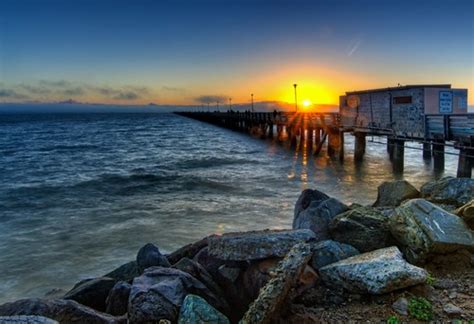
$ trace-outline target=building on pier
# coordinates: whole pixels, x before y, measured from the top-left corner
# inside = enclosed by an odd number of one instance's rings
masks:
[[[365,128],[373,130],[371,131],[389,132],[396,136],[400,136],[412,138],[425,138],[429,137],[432,125],[428,125],[426,116],[431,116],[433,120],[438,120],[446,115],[463,115],[468,114],[467,98],[468,94],[467,89],[454,89],[448,84],[439,84],[435,85],[412,85],[348,92],[340,98],[340,110],[341,122],[344,127]],[[444,130],[438,130],[444,135]]]

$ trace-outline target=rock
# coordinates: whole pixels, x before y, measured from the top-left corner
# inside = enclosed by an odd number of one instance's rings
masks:
[[[312,244],[312,257],[310,263],[314,269],[318,269],[329,264],[342,260],[355,255],[360,254],[358,250],[350,245],[330,240],[323,241]]]
[[[80,304],[75,301],[58,299],[54,300],[38,299],[23,299],[10,303],[0,305],[0,316],[29,315],[37,315],[53,319],[61,323],[115,324],[126,324],[126,319],[111,316],[111,315],[99,312],[93,309]]]
[[[240,261],[262,259],[272,257],[283,257],[295,244],[308,241],[315,238],[315,234],[311,230],[305,229],[300,230],[269,230],[245,232],[224,234],[220,236],[209,238],[208,250],[210,255],[223,260],[231,260]]]
[[[206,237],[196,242],[186,245],[180,248],[167,256],[167,260],[172,264],[174,264],[184,257],[191,259],[193,259],[196,254],[201,250],[207,246],[208,242],[208,237]]]
[[[128,282],[118,281],[111,290],[106,300],[106,313],[117,316],[123,315],[127,312],[128,304],[128,299],[130,294],[131,286]]]
[[[196,294],[204,298],[212,305],[218,309],[225,309],[226,304],[218,297],[213,294],[205,285],[187,273],[177,269],[160,267],[148,267],[141,276],[134,278],[129,299],[128,316],[130,323],[142,323],[155,322],[161,319],[166,319],[175,322],[178,318],[178,312],[186,295],[191,293]]]
[[[209,247],[206,247],[201,250],[194,256],[193,260],[200,264],[207,272],[211,274],[214,279],[218,274],[218,268],[226,263],[226,261],[217,258],[213,256],[209,255],[208,248]]]
[[[298,218],[299,213],[303,211],[309,207],[311,203],[315,203],[318,204],[330,198],[329,196],[322,192],[317,190],[307,189],[302,192],[297,201],[295,205],[294,214],[294,219]]]
[[[218,272],[220,276],[233,283],[235,283],[237,280],[239,276],[241,271],[240,268],[225,266],[227,265],[223,265],[218,268]]]
[[[436,181],[432,181],[425,184],[420,189],[422,197],[432,202],[437,203],[452,204],[459,207],[469,202],[474,196],[474,179],[466,178],[460,178],[446,177]]]
[[[397,208],[394,214],[390,219],[390,229],[393,236],[409,261],[415,263],[424,261],[436,254],[447,254],[462,249],[474,249],[474,235],[461,218],[455,215],[449,213],[435,205],[423,199],[415,199],[407,202]]]
[[[315,232],[317,240],[322,240],[330,238],[328,226],[331,220],[337,215],[349,210],[349,207],[334,198],[330,198],[323,201],[317,200],[312,201],[308,207],[300,212],[293,220],[293,229],[309,229]]]
[[[137,255],[137,264],[139,272],[142,273],[147,268],[154,266],[169,267],[171,265],[165,256],[161,254],[158,247],[151,243],[148,243],[140,249]]]
[[[115,279],[117,281],[129,281],[133,280],[133,278],[138,276],[140,275],[136,261],[131,261],[106,274],[106,275],[103,276]]]
[[[210,305],[202,298],[196,295],[188,294],[185,298],[182,306],[180,310],[178,324],[204,324],[208,323],[219,324],[230,324],[229,320],[225,316]]]
[[[199,263],[188,258],[186,257],[183,258],[171,267],[181,270],[189,274],[200,281],[208,288],[214,293],[219,296],[224,296],[224,295],[221,289],[215,282],[212,277]]]
[[[357,207],[341,214],[335,217],[329,226],[330,232],[333,240],[351,245],[361,252],[367,252],[392,245],[392,241],[388,225],[388,218],[376,209],[369,207]]]
[[[325,283],[330,286],[341,287],[353,293],[360,293],[381,294],[404,288],[425,282],[428,273],[423,269],[412,265],[405,261],[397,247],[389,247],[351,257],[326,266],[319,270],[320,276]]]
[[[44,316],[28,315],[19,315],[15,316],[0,316],[0,323],[5,324],[58,324],[58,322],[49,318],[43,317]]]
[[[297,284],[297,294],[300,294],[316,285],[316,284],[319,280],[319,277],[315,270],[310,266],[306,265],[303,270],[298,279]]]
[[[114,279],[106,277],[99,277],[101,278],[87,279],[82,281],[77,284],[68,292],[64,295],[63,299],[69,299],[77,301],[81,304],[103,312],[106,308],[106,300],[108,295],[110,291],[114,286],[116,282]]]
[[[459,315],[462,314],[462,310],[461,308],[454,305],[450,303],[448,303],[443,306],[443,311],[447,314],[451,316],[455,315]]]
[[[408,300],[404,297],[399,297],[392,305],[392,307],[398,314],[406,316],[408,315]]]
[[[271,258],[253,262],[246,270],[243,275],[243,282],[245,290],[250,297],[253,302],[258,296],[260,289],[264,287],[271,278],[271,274],[275,269],[282,258]]]
[[[471,200],[471,201],[457,209],[454,213],[462,218],[471,229],[474,229],[474,199]]]
[[[408,199],[420,198],[420,192],[412,185],[408,181],[404,180],[399,180],[397,181],[391,181],[383,182],[378,188],[378,193],[376,202],[372,205],[375,207],[395,207],[400,205],[404,201]]]
[[[311,249],[309,244],[305,243],[299,243],[294,246],[276,268],[272,277],[266,285],[262,288],[258,297],[250,306],[242,319],[241,323],[245,324],[256,323],[270,323],[276,319],[284,306],[289,304],[290,300],[287,299],[291,289],[296,286],[302,272],[311,257]]]

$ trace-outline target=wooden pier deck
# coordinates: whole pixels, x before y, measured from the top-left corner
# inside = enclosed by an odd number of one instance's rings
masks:
[[[188,111],[190,112],[175,112],[179,115],[238,131],[257,134],[262,138],[274,138],[284,141],[289,141],[292,147],[296,147],[298,143],[306,143],[308,147],[314,147],[314,155],[320,154],[324,144],[327,142],[327,155],[344,161],[344,133],[350,133],[355,137],[354,162],[361,162],[365,153],[367,136],[380,136],[387,137],[387,150],[393,165],[394,172],[403,173],[405,143],[410,141],[423,143],[423,159],[433,159],[434,169],[438,171],[444,169],[445,146],[451,146],[457,149],[459,154],[457,177],[472,177],[472,169],[474,165],[474,114],[428,115],[424,115],[424,134],[400,133],[394,128],[360,127],[356,125],[344,124],[343,119],[339,113],[309,113],[275,112],[204,112]]]

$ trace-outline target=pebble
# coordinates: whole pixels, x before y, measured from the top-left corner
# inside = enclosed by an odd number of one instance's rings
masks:
[[[406,298],[402,297],[401,297],[398,299],[392,304],[392,308],[398,313],[401,315],[408,315],[408,301]]]
[[[449,315],[458,315],[462,313],[462,309],[454,305],[454,304],[449,303],[443,306],[443,311]]]

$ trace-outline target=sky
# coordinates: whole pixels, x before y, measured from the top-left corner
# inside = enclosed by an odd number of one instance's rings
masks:
[[[338,104],[338,97],[347,91],[419,83],[449,83],[455,87],[468,88],[469,105],[474,105],[474,0],[395,1],[365,0],[350,1],[334,0],[290,1],[240,0],[200,1],[90,0],[50,1],[0,0],[0,102],[54,102],[70,100],[81,102],[129,105],[133,104],[194,105],[229,101],[240,103],[249,102],[253,92],[255,101],[293,101],[293,84],[298,83],[298,100],[321,104]]]

